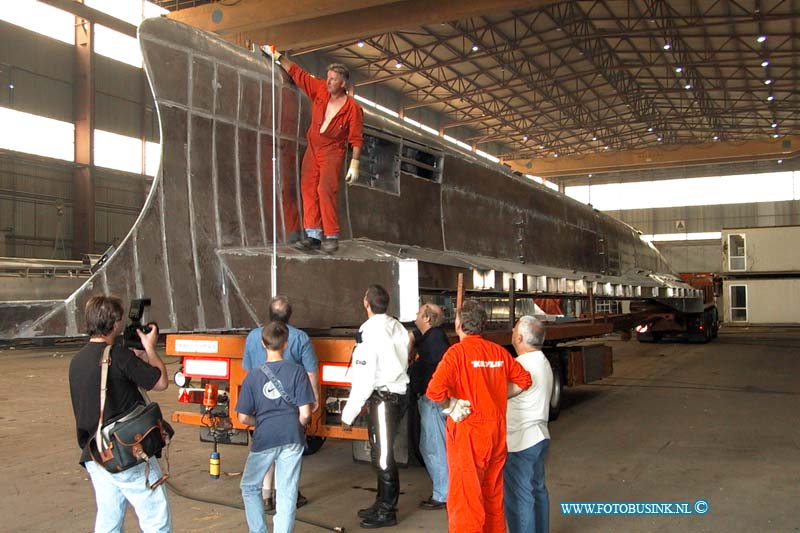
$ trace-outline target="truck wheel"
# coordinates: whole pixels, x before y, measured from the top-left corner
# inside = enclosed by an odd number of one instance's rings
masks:
[[[557,419],[560,413],[563,394],[563,377],[560,365],[552,366],[553,380],[553,386],[550,403],[549,417],[549,421],[553,421]]]
[[[303,455],[306,456],[312,455],[318,452],[326,441],[326,437],[310,436],[306,437],[307,442],[306,446],[303,452]]]

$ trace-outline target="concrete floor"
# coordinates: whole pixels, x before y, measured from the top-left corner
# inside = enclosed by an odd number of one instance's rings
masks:
[[[552,443],[547,465],[547,482],[551,495],[551,531],[800,531],[797,499],[800,477],[800,329],[737,329],[723,332],[718,340],[708,345],[668,344],[649,345],[608,339],[615,352],[615,375],[598,384],[568,390],[560,419],[551,424]],[[0,503],[1,531],[91,531],[95,509],[91,484],[79,464],[67,382],[69,359],[80,345],[59,345],[53,348],[1,348],[0,356],[4,369],[0,379],[4,491]],[[355,510],[372,502],[375,479],[369,466],[352,463],[349,444],[328,441],[319,453],[305,459],[300,488],[311,501],[297,516],[352,530],[359,530]],[[213,482],[207,475],[209,445],[198,442],[194,428],[181,428],[171,448],[172,484],[185,495],[240,506],[238,485],[246,451],[242,446],[222,448],[223,477]],[[688,516],[562,516],[558,503],[581,501],[630,502],[658,501],[693,502],[700,498],[710,502],[708,514]],[[170,493],[175,531],[240,531],[246,529],[243,512],[218,503],[203,503]],[[420,511],[416,503],[430,495],[430,483],[422,467],[401,469],[400,523],[393,531],[446,531],[446,514],[442,511]],[[152,395],[167,413],[176,406],[174,389]],[[295,530],[299,533],[323,530],[298,521]],[[136,531],[136,516],[130,512],[126,530]]]

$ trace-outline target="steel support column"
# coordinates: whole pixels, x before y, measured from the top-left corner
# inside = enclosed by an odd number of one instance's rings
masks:
[[[95,208],[93,146],[94,120],[94,55],[93,51],[94,29],[94,22],[75,16],[75,39],[73,69],[73,105],[75,132],[74,137],[74,157],[75,163],[72,182],[73,212],[73,234],[72,255],[73,259],[80,259],[84,253],[94,253],[95,233]]]

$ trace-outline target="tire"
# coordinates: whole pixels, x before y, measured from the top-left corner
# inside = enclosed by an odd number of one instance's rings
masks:
[[[553,378],[553,388],[551,396],[549,415],[549,421],[555,421],[560,414],[561,407],[563,402],[563,375],[560,364],[552,366]]]
[[[318,452],[322,447],[326,440],[326,437],[310,436],[306,437],[307,442],[306,446],[303,452],[303,456],[309,456],[314,454]]]

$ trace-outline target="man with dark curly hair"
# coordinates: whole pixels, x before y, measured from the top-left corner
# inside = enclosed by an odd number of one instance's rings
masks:
[[[91,340],[72,358],[69,370],[69,383],[76,424],[78,444],[82,451],[80,464],[86,468],[95,491],[97,507],[95,531],[122,531],[127,504],[132,505],[138,517],[140,528],[145,531],[167,532],[172,530],[170,512],[163,484],[151,490],[145,482],[155,483],[161,476],[161,470],[155,457],[122,472],[111,473],[93,460],[92,454],[97,455],[95,439],[100,413],[101,360],[107,346],[113,346],[110,353],[111,363],[108,367],[107,392],[103,415],[104,423],[131,410],[138,403],[145,403],[139,389],[160,391],[167,389],[169,383],[165,367],[155,349],[158,338],[158,328],[152,323],[149,334],[136,330],[144,350],[131,350],[114,342],[124,329],[124,311],[120,299],[112,296],[94,296],[85,305],[86,328]],[[149,467],[149,479],[145,477]]]

